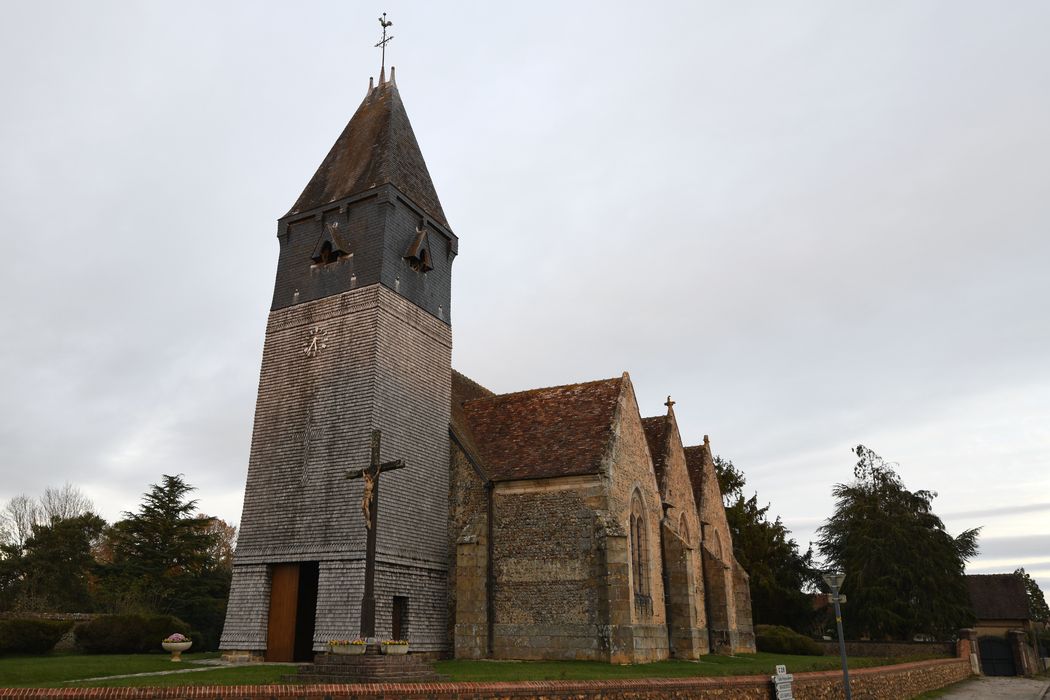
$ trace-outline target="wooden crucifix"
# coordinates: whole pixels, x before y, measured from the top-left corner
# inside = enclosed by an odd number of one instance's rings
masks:
[[[369,467],[348,471],[345,478],[352,479],[363,478],[362,511],[365,519],[367,535],[364,592],[361,605],[360,636],[365,639],[375,638],[375,605],[374,590],[378,496],[378,482],[380,473],[405,467],[405,462],[401,459],[380,463],[381,430],[372,430],[371,435],[371,455]]]

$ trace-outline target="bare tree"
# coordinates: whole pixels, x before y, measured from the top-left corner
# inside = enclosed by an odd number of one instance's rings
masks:
[[[197,519],[209,522],[203,531],[215,536],[214,543],[209,549],[209,557],[212,562],[226,569],[232,569],[233,554],[236,544],[237,530],[236,526],[220,518],[199,514]]]
[[[0,516],[2,519],[4,528],[9,532],[10,540],[14,545],[21,549],[32,534],[32,525],[41,523],[42,512],[38,503],[23,493],[12,498],[6,503]]]
[[[75,518],[93,510],[93,504],[83,493],[79,488],[68,482],[61,487],[47,487],[42,497],[41,504],[45,522],[50,522],[55,520]]]

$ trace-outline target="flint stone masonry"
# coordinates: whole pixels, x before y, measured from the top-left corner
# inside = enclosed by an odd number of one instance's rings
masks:
[[[601,593],[597,586],[594,544],[594,512],[584,504],[585,495],[573,489],[545,491],[541,485],[536,492],[503,493],[498,487],[495,495],[494,548],[495,582],[495,657],[537,659],[556,657],[598,659],[602,656],[597,631],[600,622],[595,604]]]
[[[383,430],[382,459],[404,458],[407,468],[380,477],[377,543],[377,634],[389,633],[391,596],[410,596],[410,641],[420,652],[447,649],[448,484],[451,335],[447,325],[380,284],[274,311],[268,322],[240,535],[235,556],[231,604],[220,648],[230,650],[265,649],[268,584],[260,566],[279,562],[322,561],[314,646],[319,649],[335,630],[354,630],[364,582],[362,575],[366,529],[361,511],[362,481],[345,479],[346,470],[368,464],[370,430]],[[314,336],[323,337],[323,345],[312,356],[307,351]]]

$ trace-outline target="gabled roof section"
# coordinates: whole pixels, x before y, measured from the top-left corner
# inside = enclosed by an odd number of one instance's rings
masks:
[[[966,580],[974,613],[978,620],[1006,619],[1025,620],[1030,618],[1027,593],[1021,576],[1014,574],[991,574],[989,575],[967,575]]]
[[[662,491],[664,487],[667,451],[667,436],[669,423],[667,414],[641,419],[652,460],[657,481]],[[660,494],[665,497],[665,494]]]
[[[688,474],[692,487],[697,508],[702,510],[705,495],[704,478],[705,460],[711,459],[709,445],[705,443],[701,445],[684,447]]]
[[[484,471],[486,480],[490,478],[485,468],[472,431],[463,411],[463,403],[468,400],[485,397],[494,396],[493,392],[453,369],[452,374],[450,425],[450,431],[454,440],[457,441],[478,470]]]
[[[461,408],[491,479],[498,481],[560,477],[599,473],[605,452],[611,441],[614,420],[623,385],[623,376],[611,379],[478,398],[466,401]]]
[[[394,80],[392,68],[390,81],[381,80],[378,86],[371,89],[288,214],[296,214],[386,184],[395,186],[433,219],[448,229],[447,222]]]

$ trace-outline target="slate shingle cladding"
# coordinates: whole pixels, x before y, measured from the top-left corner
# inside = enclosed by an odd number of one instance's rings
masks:
[[[447,228],[448,224],[393,77],[371,89],[287,215],[294,215],[385,184],[392,184],[417,204],[430,216]]]

